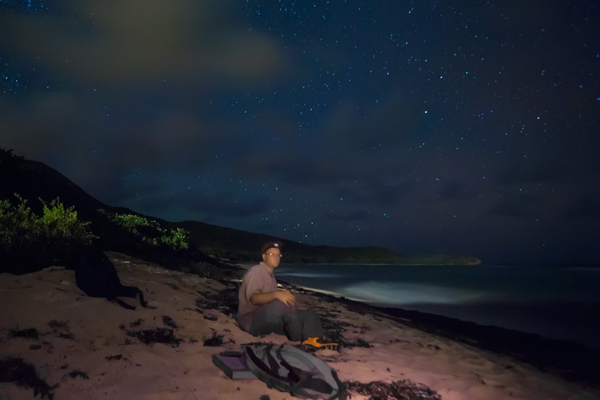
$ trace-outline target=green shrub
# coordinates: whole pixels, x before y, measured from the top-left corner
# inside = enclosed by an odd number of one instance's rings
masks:
[[[137,215],[131,214],[115,214],[112,220],[119,225],[125,228],[129,231],[135,234],[139,233],[139,228],[144,227],[150,227],[156,229],[160,229],[160,225],[155,221],[149,221],[145,218]]]
[[[43,268],[52,264],[66,264],[72,261],[79,251],[88,246],[95,237],[89,229],[89,222],[84,222],[77,219],[77,213],[73,207],[65,208],[58,197],[50,202],[50,206],[40,199],[43,204],[43,215],[39,217],[33,213],[27,205],[28,201],[15,194],[19,202],[17,206],[12,206],[8,200],[0,201],[0,246],[11,260],[10,264],[17,269],[13,272],[26,272]]]
[[[36,221],[36,216],[32,213],[30,208],[26,206],[27,201],[17,196],[20,201],[19,207],[13,207],[8,200],[0,201],[0,242],[5,247],[9,248],[17,241],[29,242],[39,235],[38,228]]]
[[[115,214],[112,220],[116,223],[135,235],[140,237],[142,241],[155,246],[162,244],[176,251],[181,250],[188,249],[189,245],[188,232],[181,228],[171,229],[162,228],[158,222],[153,220],[149,220],[141,216],[130,214]]]
[[[54,237],[71,238],[76,241],[83,243],[88,243],[96,237],[88,230],[90,222],[82,222],[77,219],[77,211],[74,210],[74,206],[65,209],[58,197],[50,202],[50,208],[41,198],[40,201],[44,204],[43,215],[38,221],[41,232],[48,237]]]

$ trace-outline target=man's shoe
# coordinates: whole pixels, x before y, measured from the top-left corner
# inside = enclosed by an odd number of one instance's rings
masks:
[[[318,342],[319,338],[315,337],[310,337],[301,344],[307,347],[311,347],[319,349],[324,349],[337,350],[339,344],[335,343],[320,343]]]

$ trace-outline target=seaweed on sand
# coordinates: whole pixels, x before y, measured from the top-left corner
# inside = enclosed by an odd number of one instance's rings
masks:
[[[53,390],[59,385],[50,386],[42,379],[38,375],[34,366],[24,362],[22,358],[5,357],[5,358],[0,359],[0,383],[9,382],[15,383],[18,387],[29,388],[33,389],[35,398],[39,394],[42,398],[46,397],[51,400],[52,400],[54,395]]]
[[[74,378],[78,377],[78,376],[83,378],[84,379],[88,380],[89,378],[88,374],[82,371],[76,370],[74,370],[64,376],[68,376],[74,379]]]
[[[144,319],[138,319],[135,321],[130,323],[130,326],[131,328],[135,327],[139,327],[142,323],[143,321],[144,323]]]
[[[173,333],[173,329],[163,328],[156,328],[152,330],[131,331],[127,330],[127,335],[136,338],[145,344],[148,345],[155,343],[161,343],[171,345],[171,347],[177,347],[182,340],[175,337]]]
[[[13,338],[20,337],[37,340],[39,339],[39,332],[34,328],[29,328],[21,330],[20,330],[16,328],[14,329],[10,329],[8,335],[9,338]]]
[[[52,320],[48,322],[48,326],[49,326],[55,330],[64,330],[68,332],[70,330],[69,323],[68,321],[62,321]]]
[[[213,332],[213,334],[211,338],[205,340],[204,342],[204,346],[218,347],[219,346],[223,343],[223,335],[219,335],[218,336],[216,332]]]
[[[346,331],[345,327],[354,326],[354,325],[345,322],[339,321],[335,321],[325,318],[321,317],[322,325],[325,331],[325,335],[330,342],[337,343],[340,348],[345,347],[345,348],[362,347],[368,348],[372,346],[366,341],[360,338],[357,339],[354,343],[346,341],[342,333]]]
[[[65,333],[61,333],[58,335],[60,338],[74,340],[74,335],[71,333],[63,334]]]
[[[203,309],[215,309],[227,315],[232,315],[238,312],[238,301],[239,303],[238,295],[239,287],[234,284],[230,284],[227,289],[222,290],[216,293],[206,295],[202,298],[198,298],[196,301],[196,307]]]
[[[391,383],[387,383],[380,381],[375,381],[367,383],[362,383],[354,381],[344,382],[348,390],[364,396],[369,396],[369,400],[386,400],[390,399],[407,400],[422,400],[426,399],[437,400],[441,400],[441,396],[423,384],[413,382],[408,380],[399,380]]]
[[[176,329],[178,328],[176,324],[172,318],[168,316],[164,315],[162,318],[165,325],[170,327]]]

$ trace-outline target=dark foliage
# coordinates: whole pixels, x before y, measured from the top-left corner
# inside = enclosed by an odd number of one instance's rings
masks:
[[[16,274],[22,274],[35,271],[53,265],[63,265],[71,267],[79,253],[92,243],[94,236],[89,230],[89,223],[80,220],[74,207],[65,207],[58,197],[46,204],[43,199],[39,198],[43,210],[38,213],[33,212],[27,200],[15,193],[12,200],[0,198],[0,252],[2,256],[0,260],[0,271]]]
[[[364,396],[369,396],[369,400],[388,400],[392,399],[403,400],[441,400],[441,396],[423,384],[411,382],[410,380],[399,380],[395,382],[389,383],[378,381],[367,383],[362,383],[354,381],[344,383],[348,390]]]
[[[54,395],[53,390],[59,385],[50,386],[42,379],[39,376],[34,366],[24,362],[22,358],[7,357],[0,359],[0,383],[13,383],[20,387],[28,389],[33,389],[35,398],[39,395],[43,398],[53,399]]]
[[[127,331],[127,335],[136,338],[146,345],[149,345],[155,343],[161,343],[170,345],[172,347],[177,347],[182,340],[175,337],[172,329],[164,328],[156,328],[152,330],[131,331]]]

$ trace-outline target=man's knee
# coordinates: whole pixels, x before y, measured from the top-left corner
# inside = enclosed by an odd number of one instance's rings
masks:
[[[268,307],[269,313],[276,314],[283,314],[285,313],[287,308],[285,304],[286,303],[284,303],[277,299],[276,299],[266,304],[267,309]]]
[[[279,300],[276,299],[264,305],[264,314],[267,319],[271,321],[280,319],[286,317],[294,316],[296,313],[296,308],[293,306],[289,306]]]

